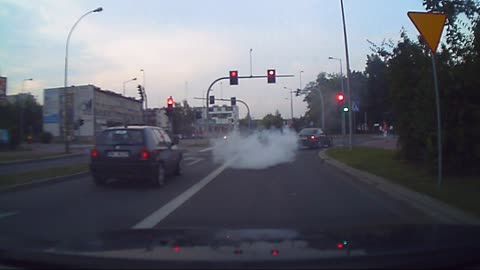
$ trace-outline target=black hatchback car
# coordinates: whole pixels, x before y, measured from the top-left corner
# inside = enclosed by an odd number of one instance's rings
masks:
[[[173,139],[162,129],[157,127],[143,126],[125,126],[123,127],[115,127],[106,129],[97,137],[95,147],[91,150],[90,161],[90,171],[96,185],[106,185],[108,178],[127,179],[143,179],[147,180],[156,186],[160,186],[164,184],[166,176],[172,174],[181,175],[183,155],[177,145],[179,140]]]
[[[323,132],[321,128],[303,128],[299,133],[298,143],[300,148],[313,148],[326,147],[330,147],[334,144],[332,138],[327,135]]]

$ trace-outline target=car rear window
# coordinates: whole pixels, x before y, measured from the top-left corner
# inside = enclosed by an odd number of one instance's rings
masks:
[[[308,128],[306,129],[302,129],[299,134],[302,135],[310,135],[315,134],[320,131],[319,129],[315,128]]]
[[[127,145],[140,145],[144,143],[143,132],[142,130],[126,129],[117,129],[113,130],[107,130],[102,132],[97,139],[97,144],[110,145],[116,145],[120,144]]]

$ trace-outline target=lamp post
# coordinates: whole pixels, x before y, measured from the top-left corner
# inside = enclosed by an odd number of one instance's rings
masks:
[[[293,92],[294,92],[291,88],[285,87],[284,88],[284,89],[289,90],[290,94],[291,112],[291,116],[292,122],[294,117],[293,106]]]
[[[340,0],[342,17],[343,27],[344,36],[345,50],[346,59],[347,71],[347,88],[348,104],[349,112],[348,110],[349,118],[349,148],[351,151],[352,147],[352,106],[351,108],[352,99],[350,85],[350,79],[351,75],[350,66],[349,54],[348,43],[347,31],[346,27],[345,16],[343,0]]]
[[[302,73],[304,73],[303,69],[302,71],[299,72],[300,87],[300,89],[301,91],[303,86],[302,83]]]
[[[68,77],[68,60],[69,44],[71,36],[74,30],[78,24],[83,18],[92,13],[97,13],[103,11],[103,7],[99,7],[86,13],[79,18],[72,27],[68,35],[66,43],[65,56],[64,82],[63,98],[64,100],[63,117],[64,125],[63,130],[65,146],[65,153],[69,153],[70,149],[69,142],[70,129],[69,128],[70,123],[69,118],[70,116],[68,112],[69,108],[71,108],[71,104],[69,104],[71,101],[67,91]]]
[[[126,93],[125,89],[125,85],[129,82],[138,80],[136,79],[138,78],[134,78],[123,82],[123,95],[124,97]]]

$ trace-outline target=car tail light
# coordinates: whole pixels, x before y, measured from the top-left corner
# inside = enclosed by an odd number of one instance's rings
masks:
[[[313,134],[310,138],[311,140],[315,140],[315,136]]]
[[[142,148],[142,149],[140,153],[140,157],[142,160],[146,160],[149,159],[150,155],[150,153],[148,149],[149,148]]]
[[[98,156],[98,150],[94,148],[95,149],[92,149],[90,153],[92,158],[97,158]]]

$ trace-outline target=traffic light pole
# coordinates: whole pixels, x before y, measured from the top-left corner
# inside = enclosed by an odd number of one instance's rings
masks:
[[[206,96],[206,130],[207,138],[210,134],[210,129],[209,124],[210,119],[209,112],[209,100],[210,92],[213,86],[218,82],[224,80],[230,79],[230,77],[220,77],[213,81],[210,85],[207,91]],[[262,76],[238,76],[238,79],[249,79],[264,78],[268,78],[268,76],[260,75]],[[285,78],[294,77],[294,75],[276,75],[276,77],[281,78]]]

